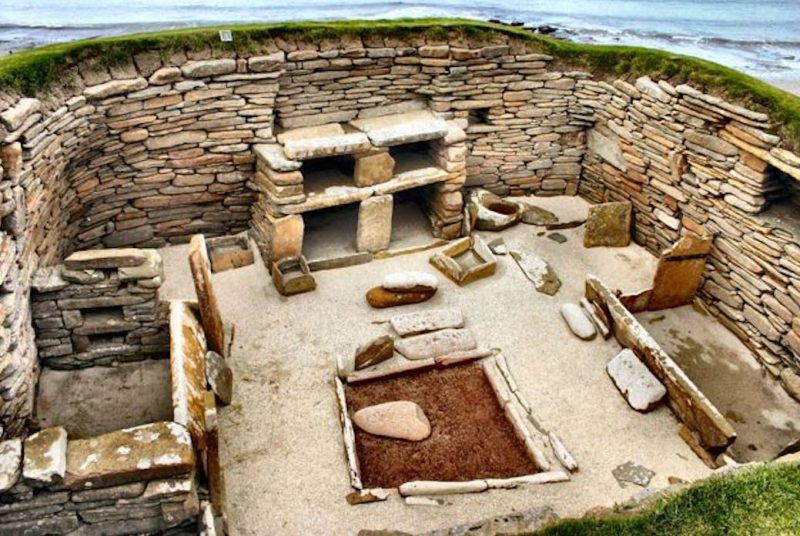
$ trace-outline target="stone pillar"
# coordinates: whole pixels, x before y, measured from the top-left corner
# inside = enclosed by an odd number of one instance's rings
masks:
[[[391,240],[393,205],[393,195],[383,195],[369,198],[361,202],[359,208],[356,247],[358,252],[377,252],[388,248]]]

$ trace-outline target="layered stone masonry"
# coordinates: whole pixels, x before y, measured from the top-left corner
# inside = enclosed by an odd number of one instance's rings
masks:
[[[715,236],[708,260],[700,296],[714,315],[753,350],[768,371],[790,385],[800,370],[800,236],[797,226],[797,182],[800,178],[800,158],[778,146],[780,139],[771,133],[768,116],[727,102],[684,85],[676,86],[642,77],[633,85],[619,79],[611,83],[590,80],[580,81],[576,93],[581,107],[597,122],[588,134],[588,152],[584,161],[579,193],[593,201],[630,200],[634,206],[636,241],[657,254],[679,239],[683,228],[695,232],[700,225]]]
[[[160,533],[181,527],[190,532],[196,525],[200,504],[195,469],[196,460],[189,434],[185,428],[173,422],[157,422],[86,439],[70,439],[63,427],[49,428],[22,440],[17,438],[0,442],[0,532],[7,534],[63,534],[72,533],[106,535],[140,533]]]
[[[118,362],[168,356],[169,336],[166,317],[159,299],[159,288],[163,281],[163,267],[160,255],[153,249],[105,249],[77,252],[66,258],[63,265],[41,268],[34,275],[31,303],[39,359],[42,366],[60,369],[69,369],[108,365]]]

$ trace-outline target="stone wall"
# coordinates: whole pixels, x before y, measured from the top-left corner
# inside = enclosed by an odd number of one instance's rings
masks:
[[[200,505],[195,469],[196,460],[189,434],[185,428],[173,422],[156,422],[87,439],[69,439],[63,427],[50,428],[30,436],[24,441],[17,438],[0,442],[0,533],[40,535],[68,534],[105,535],[141,533],[178,534],[195,534]]]
[[[757,213],[788,189],[786,174],[797,176],[798,158],[778,148],[779,140],[767,131],[767,117],[683,87],[643,80],[636,87],[623,81],[608,83],[554,62],[528,42],[499,34],[476,40],[455,32],[448,37],[384,37],[377,34],[305,41],[289,36],[266,37],[246,54],[212,48],[141,52],[112,66],[88,60],[64,69],[62,86],[40,95],[0,94],[0,253],[0,365],[0,416],[6,436],[19,434],[30,407],[37,366],[29,308],[31,277],[37,268],[58,265],[71,251],[99,247],[155,247],[188,240],[192,234],[227,235],[249,228],[259,190],[255,181],[255,145],[275,143],[282,129],[352,121],[357,116],[397,113],[413,103],[456,123],[466,132],[466,186],[482,186],[501,194],[573,194],[577,192],[593,200],[630,198],[636,205],[636,239],[655,252],[671,244],[688,217],[718,234],[703,296],[722,320],[751,344],[773,373],[798,364],[800,293],[792,281],[800,265],[800,252],[792,232]]]
[[[157,357],[167,357],[169,348],[168,322],[166,312],[159,299],[159,288],[163,280],[163,269],[161,257],[155,249],[112,249],[79,251],[66,258],[64,264],[39,268],[34,276],[31,302],[39,361],[42,366],[60,369],[82,368]]]
[[[800,369],[800,216],[796,202],[797,182],[800,178],[800,158],[779,147],[780,138],[770,133],[769,117],[682,85],[675,87],[664,81],[655,82],[644,76],[633,85],[618,79],[611,84],[588,80],[580,82],[577,92],[580,104],[591,110],[597,124],[588,133],[588,148],[579,193],[593,201],[627,199],[634,203],[636,241],[657,254],[677,240],[683,227],[692,230],[698,223],[714,235],[714,246],[708,261],[700,296],[714,315],[750,347],[772,375],[781,377],[790,391]]]

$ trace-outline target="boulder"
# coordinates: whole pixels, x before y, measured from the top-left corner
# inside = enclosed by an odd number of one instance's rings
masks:
[[[389,291],[398,292],[435,292],[438,288],[438,281],[435,276],[426,272],[397,272],[386,275],[382,282],[382,288]]]
[[[398,352],[408,359],[417,360],[432,358],[477,348],[477,343],[470,331],[463,329],[446,329],[406,338],[396,341],[395,346]]]
[[[222,356],[216,352],[209,350],[206,354],[205,373],[208,384],[220,402],[224,405],[228,405],[232,402],[233,374],[231,368]]]
[[[646,412],[654,408],[666,394],[666,390],[664,386],[639,359],[631,349],[624,349],[606,365],[607,372],[619,390],[625,397],[631,407],[637,411]]]
[[[451,328],[462,328],[464,324],[464,320],[463,315],[460,309],[439,309],[398,315],[391,318],[390,322],[393,329],[402,337]]]
[[[596,330],[592,322],[578,305],[571,303],[567,303],[561,306],[560,312],[572,333],[583,340],[591,340],[595,338],[596,334]]]
[[[386,308],[390,307],[424,302],[431,298],[437,291],[434,290],[398,292],[386,290],[382,287],[375,287],[367,292],[366,298],[369,305],[375,308]]]
[[[429,437],[431,433],[431,424],[420,406],[413,401],[392,401],[363,408],[353,415],[353,421],[358,428],[370,434],[397,439],[402,439],[410,441],[421,441]]]
[[[356,370],[360,370],[375,365],[391,358],[394,352],[394,341],[392,337],[385,335],[368,342],[360,346],[356,349],[354,361],[354,366]]]
[[[51,427],[30,436],[25,440],[23,449],[24,453],[22,475],[25,482],[33,486],[46,486],[61,482],[65,477],[67,454],[67,431],[62,427]]]
[[[584,237],[584,247],[590,248],[599,246],[614,247],[624,247],[629,245],[631,238],[632,206],[631,202],[611,202],[592,206],[589,208]]]

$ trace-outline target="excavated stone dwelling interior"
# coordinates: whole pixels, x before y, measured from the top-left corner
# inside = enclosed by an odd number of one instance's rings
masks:
[[[523,41],[500,35],[488,42],[451,34],[447,39],[351,37],[319,43],[271,37],[262,52],[232,57],[214,50],[138,54],[122,65],[75,69],[81,83],[47,98],[0,96],[2,247],[3,353],[10,366],[0,376],[4,441],[0,499],[27,517],[0,512],[0,530],[55,533],[353,534],[364,528],[421,533],[470,524],[511,531],[534,529],[543,522],[630,500],[635,494],[708,477],[720,468],[779,457],[798,448],[800,397],[800,243],[795,206],[800,160],[775,133],[767,114],[664,79],[601,80],[558,64]],[[406,413],[375,414],[377,404],[398,402]],[[54,453],[45,464],[36,453]]]

